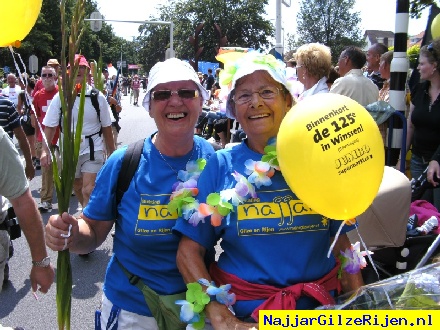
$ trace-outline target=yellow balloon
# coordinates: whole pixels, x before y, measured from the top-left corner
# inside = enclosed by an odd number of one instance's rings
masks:
[[[381,135],[377,125],[365,108],[355,101],[345,96],[329,93],[315,95],[304,99],[296,105],[288,112],[281,125],[278,133],[276,149],[281,172],[292,191],[306,204],[318,213],[336,220],[346,220],[356,217],[365,211],[373,201],[379,189],[384,169],[384,148]]]
[[[1,6],[2,14],[2,26],[5,27],[0,34],[0,47],[13,46],[18,47],[20,43],[27,35],[35,24],[41,9],[42,4],[42,0],[13,0],[9,1],[3,1]]]
[[[431,34],[433,39],[440,37],[440,14],[438,14],[433,20],[431,24]]]

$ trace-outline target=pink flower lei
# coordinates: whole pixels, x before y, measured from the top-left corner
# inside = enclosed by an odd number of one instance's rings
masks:
[[[207,196],[206,203],[200,203],[194,198],[198,193],[197,184],[198,174],[195,178],[189,174],[178,178],[183,182],[177,182],[173,188],[173,193],[168,208],[171,211],[177,211],[179,216],[181,216],[195,227],[201,222],[204,222],[205,217],[211,216],[211,224],[214,226],[220,226],[224,218],[231,212],[233,212],[233,207],[243,203],[249,198],[256,198],[257,196],[255,187],[268,186],[272,184],[271,178],[279,167],[276,152],[276,138],[270,138],[268,145],[264,149],[265,153],[260,161],[255,161],[250,159],[245,162],[245,173],[247,177],[235,171],[232,175],[237,182],[234,188],[227,189],[223,190],[218,193],[212,193]]]

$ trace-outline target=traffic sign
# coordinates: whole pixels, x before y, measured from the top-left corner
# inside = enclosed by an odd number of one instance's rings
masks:
[[[38,71],[38,59],[36,55],[31,55],[29,58],[29,71],[33,74],[37,73]]]
[[[97,11],[94,11],[90,16],[91,21],[90,22],[91,30],[95,32],[99,32],[102,28],[102,23],[101,19],[103,19],[102,15]]]
[[[127,65],[126,61],[122,61],[122,67],[125,68],[127,67]],[[117,66],[119,69],[121,65],[121,61],[117,61]]]

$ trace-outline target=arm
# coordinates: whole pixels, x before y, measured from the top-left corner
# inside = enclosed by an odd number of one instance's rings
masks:
[[[43,138],[42,149],[40,159],[41,166],[42,166],[46,167],[51,165],[51,153],[48,146],[44,141],[44,139]],[[44,129],[44,134],[48,143],[51,143],[56,132],[56,127],[48,127],[47,125]]]
[[[350,274],[342,270],[342,275],[341,279],[342,291],[344,292],[348,292],[356,290],[360,287],[364,285],[361,272],[360,271],[356,274]],[[333,250],[333,254],[335,258],[338,258],[340,254],[340,251],[345,251],[345,249],[350,248],[351,244],[346,234],[340,234]]]
[[[21,126],[18,126],[13,130],[16,138],[18,141],[20,149],[22,150],[26,165],[25,168],[26,177],[30,180],[34,179],[35,173],[35,169],[33,166],[32,158],[29,144],[25,134]]]
[[[61,251],[67,248],[72,252],[81,254],[85,254],[95,250],[97,248],[104,242],[114,223],[114,221],[97,221],[90,219],[83,215],[82,218],[77,219],[67,213],[63,213],[62,216],[56,215],[51,216],[46,227],[46,243],[48,247],[55,251]],[[69,225],[72,225],[70,237],[66,239],[61,237],[61,234],[68,234]]]
[[[23,232],[29,245],[33,262],[34,261],[39,261],[48,256],[44,242],[43,222],[34,200],[31,195],[31,194],[28,188],[25,193],[17,198],[10,200],[18,219]],[[49,289],[54,279],[54,270],[51,265],[48,267],[39,267],[33,266],[30,275],[32,290],[36,291],[39,284],[41,292],[46,293]]]
[[[23,102],[21,97],[20,95],[22,94],[19,94],[17,106],[16,108],[18,113],[21,115],[23,115]]]
[[[204,278],[211,282],[211,278],[204,262],[204,256],[206,252],[206,249],[198,243],[185,236],[183,236],[180,241],[176,259],[178,268],[185,282],[186,283],[195,282],[199,279]],[[249,329],[257,325],[239,321],[227,308],[226,306],[216,302],[211,302],[206,306],[205,311],[215,330],[242,329]]]
[[[102,127],[102,131],[107,150],[107,157],[111,155],[115,150],[116,149],[115,146],[112,129],[111,125],[106,127]]]

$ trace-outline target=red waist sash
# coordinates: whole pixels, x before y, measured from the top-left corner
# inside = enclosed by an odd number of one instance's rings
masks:
[[[210,274],[212,279],[218,286],[230,283],[232,286],[230,292],[235,293],[237,300],[245,301],[266,299],[263,303],[256,308],[251,315],[254,320],[258,321],[259,310],[296,310],[296,301],[302,296],[306,296],[314,298],[322,305],[335,304],[334,298],[330,295],[329,291],[335,290],[339,293],[341,289],[340,281],[337,276],[340,264],[338,261],[337,264],[330,272],[320,279],[309,283],[298,283],[282,289],[268,285],[251,283],[236,276],[221,270],[215,262],[210,265]]]

